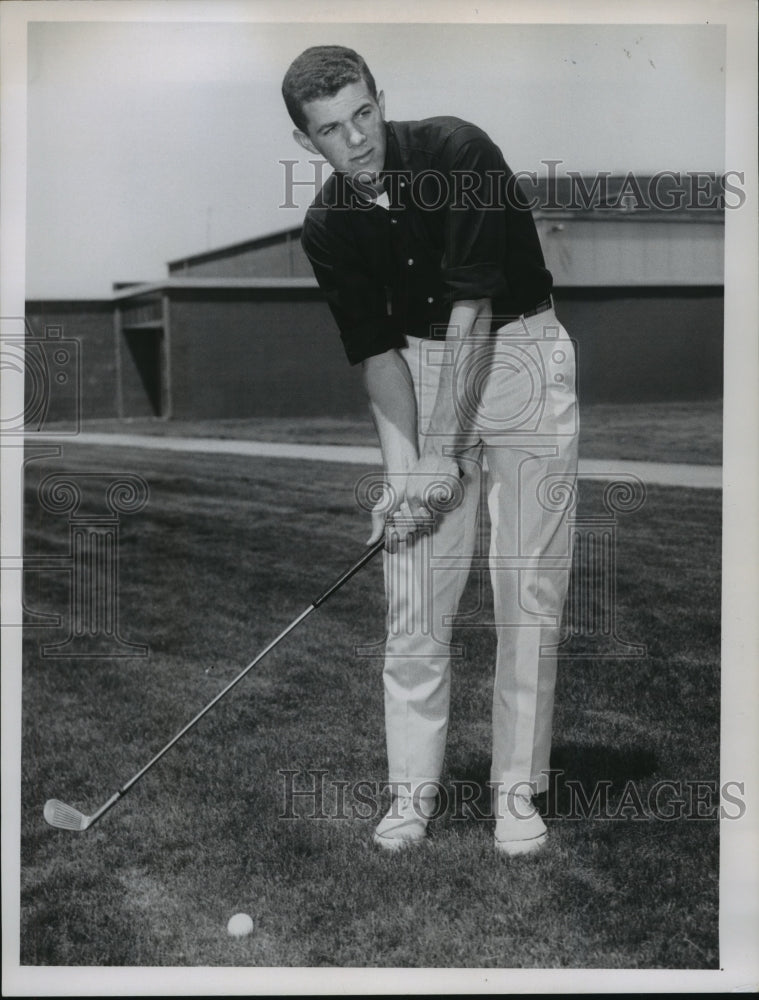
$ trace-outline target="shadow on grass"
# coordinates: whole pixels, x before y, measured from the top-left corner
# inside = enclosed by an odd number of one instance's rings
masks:
[[[606,797],[613,797],[622,793],[631,782],[640,781],[652,775],[657,770],[657,757],[650,749],[628,748],[623,751],[609,746],[564,744],[554,747],[551,757],[551,770],[548,792],[536,797],[536,802],[541,813],[549,816],[564,815],[577,804],[578,795],[590,804],[600,788]],[[457,819],[473,819],[492,818],[494,814],[490,778],[490,759],[482,756],[449,767],[447,790],[450,810]]]
[[[657,768],[657,757],[650,749],[626,748],[623,752],[618,749],[600,745],[583,745],[567,744],[554,747],[551,757],[551,772],[561,772],[559,786],[567,779],[582,782],[586,787],[602,781],[611,782],[611,790],[618,791],[629,781],[642,779],[650,776]]]

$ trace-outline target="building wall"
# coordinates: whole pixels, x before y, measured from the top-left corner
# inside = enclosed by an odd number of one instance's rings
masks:
[[[548,267],[553,275],[560,316],[578,345],[580,394],[585,402],[711,398],[722,395],[723,346],[724,220],[722,212],[577,212],[551,210],[534,213]],[[298,229],[188,259],[170,266],[173,276],[311,276],[311,268],[300,246]],[[282,308],[281,334],[294,337],[293,352],[323,379],[337,380],[333,403],[347,413],[365,405],[352,380],[348,390],[329,366],[344,364],[339,347],[331,347],[329,356],[312,353],[310,342],[299,339],[289,322],[292,303]],[[285,400],[257,381],[257,406],[287,408],[289,412],[312,413],[320,403],[309,399],[294,362],[285,371],[257,345],[253,348],[261,366],[272,366],[272,386],[286,385],[289,379],[299,388]],[[326,308],[315,309],[313,320],[325,343],[337,343],[337,336]],[[233,393],[228,401],[251,412],[252,401],[244,401],[244,393]],[[231,378],[219,368],[218,379]],[[238,348],[229,343],[230,358]]]
[[[115,391],[116,377],[113,304],[110,300],[67,301],[27,301],[26,318],[33,339],[27,342],[27,351],[31,349],[36,358],[45,360],[50,378],[46,392],[49,403],[45,421],[70,421],[72,412],[79,412],[83,420],[96,417],[113,417],[117,416]],[[27,363],[27,412],[30,416],[37,410],[32,401],[40,388],[34,381],[34,372],[42,369],[32,361]],[[62,342],[73,342],[69,360],[60,364],[55,360],[59,346],[57,329]]]
[[[612,286],[654,287],[721,285],[724,281],[724,225],[719,217],[706,218],[701,222],[689,217],[627,218],[596,216],[589,219],[555,216],[536,219],[547,266],[552,272],[556,285],[585,287]]]
[[[332,316],[316,289],[236,293],[225,290],[170,290],[168,360],[171,385],[171,415],[176,418],[229,418],[255,416],[349,415],[367,412],[359,370],[348,365]],[[718,286],[701,288],[556,288],[557,313],[577,345],[580,398],[582,402],[679,400],[717,398],[722,394],[723,362],[723,291]],[[74,379],[70,363],[65,384],[55,382],[55,365],[49,365],[47,420],[68,420],[77,404],[84,420],[119,415],[112,302],[28,302],[27,316],[35,341],[35,356],[52,358],[51,340],[45,341],[45,328],[59,328],[62,338],[72,341],[81,369]],[[149,416],[159,414],[164,361],[159,332],[137,336],[139,343],[121,340],[121,393],[124,416]],[[36,390],[30,383],[30,399]]]
[[[685,213],[576,213],[551,211],[534,213],[546,261],[557,285],[590,287],[627,285],[650,286],[716,285],[723,283],[724,221],[722,214],[717,212]],[[287,231],[276,236],[194,256],[169,264],[171,277],[312,277],[313,273],[296,231]]]
[[[366,412],[365,395],[358,370],[347,365],[335,324],[325,304],[318,300],[244,302],[208,301],[189,297],[171,304],[173,415],[177,417],[211,417],[347,415]],[[723,297],[721,288],[644,290],[637,293],[628,289],[556,289],[556,311],[577,345],[579,398],[585,402],[619,402],[719,398],[722,393],[722,351]]]
[[[171,303],[171,379],[174,417],[225,418],[259,416],[290,416],[343,415],[367,410],[359,371],[347,364],[330,312],[315,291],[310,295],[285,300],[268,297],[231,298],[227,295],[173,293]]]
[[[581,403],[716,399],[723,394],[723,326],[724,296],[722,286],[698,288],[633,289],[629,288],[557,288],[554,295],[557,315],[576,343]]]

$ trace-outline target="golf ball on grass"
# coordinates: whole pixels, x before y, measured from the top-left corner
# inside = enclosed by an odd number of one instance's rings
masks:
[[[252,919],[248,914],[242,913],[237,913],[230,918],[227,925],[228,934],[234,937],[242,937],[251,933],[253,929],[253,923]]]

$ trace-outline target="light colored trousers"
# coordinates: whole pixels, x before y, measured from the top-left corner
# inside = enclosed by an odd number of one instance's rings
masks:
[[[453,367],[454,404],[465,419],[473,418],[479,440],[456,456],[463,474],[449,511],[437,514],[434,531],[421,534],[384,557],[388,618],[384,671],[386,730],[390,782],[418,791],[441,778],[449,714],[450,686],[450,642],[453,621],[469,574],[477,537],[481,490],[485,484],[490,521],[489,569],[493,592],[497,650],[493,695],[491,780],[533,795],[547,789],[556,668],[556,652],[571,563],[572,535],[567,516],[575,497],[578,422],[573,344],[552,310],[506,324],[488,338],[477,340],[467,362]],[[454,364],[455,351],[444,342],[411,338],[402,353],[410,369],[416,394],[421,448],[431,415],[443,366]]]

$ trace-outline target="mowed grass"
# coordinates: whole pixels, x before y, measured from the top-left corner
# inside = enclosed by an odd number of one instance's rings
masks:
[[[716,465],[722,462],[722,399],[692,401],[670,401],[639,403],[596,403],[581,406],[580,451],[582,458],[689,463]],[[376,445],[376,434],[367,412],[348,417],[255,418],[219,420],[163,420],[140,418],[127,420],[99,419],[85,422],[84,430],[126,432],[143,434],[189,436],[340,445]]]
[[[140,474],[151,486],[146,509],[120,519],[119,626],[123,639],[150,644],[148,658],[65,659],[41,655],[41,646],[67,637],[69,585],[65,572],[27,573],[26,602],[30,611],[63,614],[62,627],[26,629],[23,696],[22,819],[22,965],[679,968],[718,968],[718,824],[715,819],[666,821],[628,809],[617,819],[565,817],[570,784],[608,782],[612,814],[634,788],[643,802],[660,780],[719,781],[720,494],[650,487],[643,508],[617,520],[617,636],[647,646],[645,657],[592,659],[596,639],[580,636],[560,663],[552,765],[563,774],[547,803],[550,842],[540,856],[509,860],[493,855],[491,821],[452,807],[433,824],[429,845],[391,857],[371,847],[371,832],[384,802],[371,791],[386,778],[380,657],[356,656],[355,646],[380,643],[383,627],[381,564],[375,560],[288,637],[88,833],[52,830],[42,818],[45,799],[56,796],[90,814],[141,767],[361,552],[368,528],[352,494],[361,468],[336,465],[64,446],[62,457],[28,463],[26,550],[29,555],[63,555],[68,549],[68,518],[41,509],[36,484],[51,471]],[[488,778],[493,639],[490,629],[466,627],[457,632],[466,654],[454,663],[452,714],[444,781],[482,784]],[[324,819],[309,818],[312,800],[298,798],[294,818],[282,819],[289,770],[299,790],[311,785],[316,769],[325,772]],[[253,916],[254,933],[238,941],[227,937],[226,922],[238,910]],[[601,484],[581,484],[580,513],[603,512]],[[473,576],[462,608],[479,607],[479,581]],[[489,594],[486,583],[476,622],[487,622]]]

